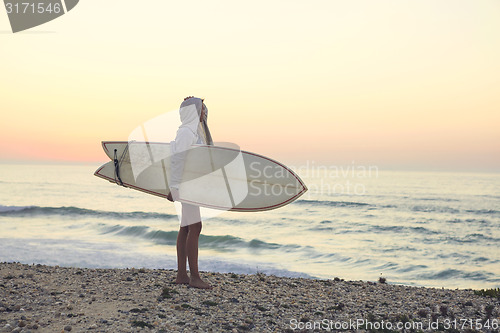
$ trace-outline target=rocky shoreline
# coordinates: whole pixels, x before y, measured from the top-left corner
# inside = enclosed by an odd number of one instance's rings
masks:
[[[172,270],[146,269],[91,269],[11,263],[0,263],[0,332],[137,332],[141,331],[162,332],[245,332],[342,331],[400,332],[404,331],[497,332],[500,321],[500,299],[476,294],[473,290],[453,290],[415,287],[358,281],[326,280],[275,277],[261,274],[249,275],[203,272],[201,277],[214,286],[213,290],[201,290],[174,283],[176,272]]]

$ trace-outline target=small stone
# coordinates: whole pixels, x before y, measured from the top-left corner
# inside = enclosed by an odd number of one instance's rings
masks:
[[[21,328],[26,326],[26,322],[22,320],[20,322],[19,320],[18,326],[21,327]]]
[[[72,330],[72,326],[68,325],[64,327],[64,331],[70,332]]]

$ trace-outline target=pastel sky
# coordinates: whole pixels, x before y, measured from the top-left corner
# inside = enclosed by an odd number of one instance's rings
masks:
[[[441,0],[213,1],[174,1],[82,0],[73,10],[60,18],[25,32],[12,34],[6,12],[0,8],[0,161],[64,161],[105,162],[107,158],[100,147],[100,140],[126,140],[134,128],[154,117],[176,109],[186,95],[203,96],[210,111],[209,124],[215,140],[235,142],[245,149],[293,164],[308,162],[339,164],[365,164],[396,168],[454,170],[500,171],[500,0]]]

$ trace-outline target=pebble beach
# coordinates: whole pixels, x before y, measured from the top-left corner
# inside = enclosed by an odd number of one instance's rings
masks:
[[[213,290],[201,290],[174,283],[176,271],[170,270],[136,268],[124,269],[95,269],[22,264],[18,263],[0,263],[0,332],[11,332],[235,332],[351,331],[356,332],[430,332],[439,331],[472,332],[497,332],[500,319],[500,299],[479,294],[471,290],[454,290],[404,286],[378,282],[346,281],[339,278],[328,280],[276,277],[262,274],[246,275],[241,274],[202,272],[202,277],[213,286]]]

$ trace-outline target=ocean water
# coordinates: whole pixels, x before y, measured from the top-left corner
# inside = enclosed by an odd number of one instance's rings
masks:
[[[200,269],[207,271],[245,273],[261,272],[281,276],[377,281],[381,275],[390,283],[434,287],[459,288],[491,288],[500,286],[500,174],[405,172],[386,171],[354,165],[343,167],[326,167],[311,165],[295,168],[309,188],[308,192],[292,204],[272,211],[255,213],[227,212],[204,222],[200,243]],[[115,267],[176,268],[175,242],[179,224],[174,206],[168,201],[109,183],[92,175],[99,165],[0,165],[0,261],[86,267]]]

